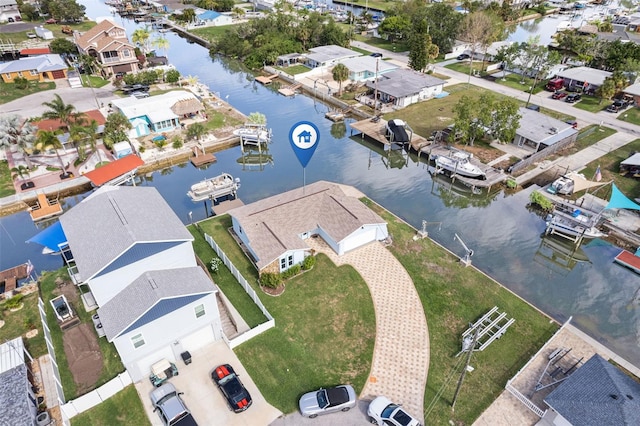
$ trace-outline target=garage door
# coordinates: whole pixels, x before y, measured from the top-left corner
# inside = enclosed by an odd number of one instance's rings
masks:
[[[58,79],[65,78],[65,74],[63,70],[59,70],[55,71],[52,71],[52,76],[54,79]]]
[[[375,240],[376,234],[376,228],[369,228],[364,230],[359,234],[353,236],[346,239],[342,245],[342,251],[343,253],[356,248],[371,241]]]
[[[180,340],[183,349],[189,351],[194,351],[214,341],[215,339],[212,327],[209,325],[196,331],[190,335]]]

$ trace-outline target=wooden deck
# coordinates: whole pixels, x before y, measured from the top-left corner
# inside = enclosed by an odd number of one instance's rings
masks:
[[[281,88],[277,91],[281,94],[288,97],[290,96],[294,96],[296,93],[297,89],[301,88],[303,86],[302,85],[298,83],[299,84],[293,84],[289,86],[284,88]]]
[[[205,153],[207,154],[200,154],[196,156],[190,157],[190,161],[195,167],[199,167],[205,165],[216,162],[218,160],[217,159],[214,154],[209,153]]]
[[[62,206],[58,202],[57,198],[52,200],[51,200],[43,193],[37,193],[37,203],[28,209],[33,222],[46,219],[61,214],[63,211]]]
[[[278,77],[278,74],[272,74],[274,75],[266,76],[259,76],[255,78],[255,80],[264,85],[268,85],[271,84],[274,79]]]
[[[27,270],[27,265],[26,263],[1,271],[0,272],[0,287],[4,286],[4,292],[14,291],[17,286],[17,281],[28,277]]]
[[[222,201],[212,206],[211,210],[214,215],[221,215],[234,208],[239,207],[245,204],[238,198],[234,198],[236,199]]]
[[[351,123],[350,124],[352,131],[355,130],[360,133],[362,137],[366,136],[386,146],[392,145],[386,135],[386,127],[387,121],[382,119],[375,122],[370,119],[367,119]],[[425,138],[413,132],[410,141],[411,148],[415,151],[420,152],[421,149],[429,145],[432,143]]]

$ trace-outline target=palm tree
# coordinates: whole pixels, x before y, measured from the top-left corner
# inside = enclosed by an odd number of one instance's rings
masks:
[[[107,148],[111,148],[114,144],[128,139],[127,134],[127,130],[131,129],[132,125],[125,115],[119,112],[116,112],[108,115],[105,125],[103,136],[103,142]]]
[[[334,80],[339,82],[339,91],[338,96],[342,95],[342,85],[343,81],[349,80],[349,70],[343,63],[339,63],[332,69],[332,76]]]
[[[58,150],[63,148],[62,144],[55,133],[51,131],[42,130],[38,132],[37,137],[36,148],[42,151],[50,149],[54,149],[57,156],[61,166],[62,171],[65,172],[65,166],[63,161]]]
[[[41,116],[48,119],[58,119],[69,129],[71,123],[75,121],[76,117],[75,108],[72,104],[66,104],[58,94],[56,94],[53,100],[49,102],[43,102],[42,105],[47,107],[51,110],[45,111]]]
[[[100,151],[97,146],[98,144],[98,129],[99,125],[96,120],[92,119],[88,124],[84,124],[82,130],[85,135],[84,141],[88,144],[90,148],[92,153],[97,151],[98,155],[99,162],[102,162],[101,155]]]
[[[87,141],[87,134],[85,130],[84,124],[75,124],[70,127],[69,132],[69,140],[72,141],[80,159],[80,161],[84,161],[86,158],[84,146]]]
[[[153,47],[162,51],[163,55],[166,55],[166,52],[170,46],[170,43],[168,39],[163,36],[159,36],[154,39],[151,43]]]
[[[14,180],[18,178],[19,178],[24,181],[29,175],[29,169],[22,165],[18,165],[20,166],[14,167],[10,170],[13,174],[12,177]]]
[[[17,115],[13,114],[0,117],[0,147],[4,148],[8,148],[12,145],[16,145],[22,150],[28,169],[32,169],[32,165],[29,158],[29,151],[36,137],[37,128],[33,125],[31,123],[25,122]]]
[[[132,42],[143,50],[143,53],[148,53],[149,49],[149,41],[151,34],[148,28],[139,28],[134,31],[131,38]]]

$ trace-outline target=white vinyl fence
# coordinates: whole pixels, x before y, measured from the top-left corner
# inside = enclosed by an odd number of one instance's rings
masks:
[[[122,390],[126,387],[132,384],[132,380],[127,371],[125,371],[100,387],[71,401],[61,406],[62,415],[65,420],[70,419],[79,414],[99,404],[108,399]]]

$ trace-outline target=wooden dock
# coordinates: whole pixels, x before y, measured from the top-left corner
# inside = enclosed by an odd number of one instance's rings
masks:
[[[212,206],[211,210],[214,215],[220,215],[224,214],[230,210],[234,208],[243,206],[244,204],[238,197],[233,199],[229,199],[225,200],[213,205]]]
[[[194,156],[190,158],[190,162],[196,167],[204,166],[205,165],[216,162],[217,158],[213,154],[209,153],[204,153],[206,154],[201,154]]]
[[[284,88],[281,88],[277,91],[281,94],[288,97],[290,96],[294,96],[296,93],[297,89],[301,88],[302,86],[301,84],[297,83],[298,84],[293,84],[289,86]]]
[[[268,85],[272,83],[272,81],[278,77],[278,74],[272,74],[274,75],[266,76],[257,76],[255,79],[255,80],[264,85]]]
[[[353,135],[353,129],[360,133],[362,137],[366,136],[382,144],[386,147],[392,145],[386,135],[386,127],[387,121],[382,119],[374,121],[370,118],[368,119],[350,123]],[[413,132],[409,144],[414,151],[420,152],[421,149],[432,144],[427,139]]]
[[[4,286],[3,294],[15,290],[17,286],[17,281],[28,277],[28,267],[27,263],[26,263],[1,271],[0,272],[0,287]]]
[[[53,217],[62,213],[63,211],[62,206],[58,203],[58,199],[50,199],[43,193],[37,193],[37,200],[35,205],[29,207],[29,213],[33,221],[37,221],[42,220]]]

